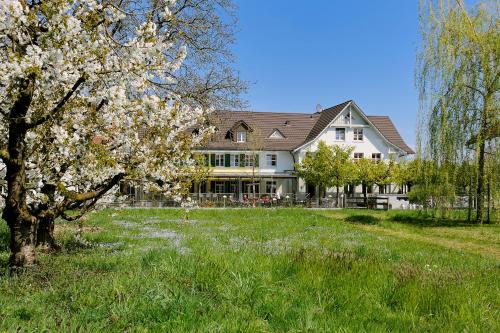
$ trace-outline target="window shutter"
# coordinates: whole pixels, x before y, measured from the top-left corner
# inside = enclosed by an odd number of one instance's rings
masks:
[[[231,157],[230,159],[231,155],[229,154],[225,154],[225,167],[230,167],[231,165]]]
[[[215,154],[211,154],[210,157],[210,165],[213,167],[215,167]]]
[[[245,154],[240,154],[240,162],[239,160],[240,167],[245,167]]]
[[[259,167],[259,154],[255,154],[254,157],[254,163],[255,167]]]
[[[205,166],[209,166],[209,154],[204,154]]]

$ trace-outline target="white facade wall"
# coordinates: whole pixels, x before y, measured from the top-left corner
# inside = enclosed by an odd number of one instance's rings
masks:
[[[354,147],[351,157],[354,157],[354,153],[363,153],[365,158],[372,158],[372,153],[381,153],[382,160],[388,160],[393,153],[397,160],[400,151],[386,140],[378,131],[366,122],[363,118],[353,107],[349,107],[340,114],[331,125],[324,129],[322,133],[315,139],[301,148],[297,155],[300,163],[305,156],[306,152],[315,152],[320,141],[323,141],[329,145],[339,145],[343,147]],[[363,141],[354,141],[354,128],[363,128]],[[336,140],[336,128],[345,128],[345,140],[341,141]],[[344,116],[349,113],[353,116],[351,124],[344,123]]]
[[[268,175],[275,174],[280,174],[292,172],[294,168],[294,164],[293,157],[292,153],[288,151],[266,151],[268,150],[256,152],[259,157],[259,167],[257,168],[259,173]],[[198,153],[209,154],[230,154],[234,155],[238,154],[251,154],[256,153],[251,151],[241,151],[233,150],[235,151],[223,150],[212,150],[208,151],[201,151]],[[214,174],[225,171],[231,171],[228,169],[234,170],[247,171],[247,169],[253,169],[250,167],[213,167]],[[266,166],[266,154],[277,154],[277,166]]]
[[[371,159],[373,153],[381,153],[381,159],[387,162],[392,157],[398,161],[400,156],[403,152],[385,139],[364,117],[356,107],[351,105],[345,110],[327,127],[315,139],[292,152],[288,151],[262,151],[258,152],[259,158],[259,167],[255,169],[255,175],[262,177],[273,177],[273,175],[289,175],[294,168],[294,164],[302,162],[305,157],[307,152],[316,152],[319,142],[323,141],[329,145],[339,145],[345,147],[353,147],[352,157],[354,157],[354,153],[363,153],[363,157]],[[224,174],[245,175],[253,171],[251,167],[214,167],[211,175],[215,176]],[[276,177],[278,192],[282,193],[291,192],[290,180],[281,180]],[[217,154],[252,154],[252,151],[244,151],[214,150],[212,151],[203,151],[200,153]],[[277,154],[277,166],[272,166],[266,165],[266,154]],[[295,190],[300,193],[305,193],[308,189],[303,179],[299,179]],[[354,141],[354,129],[363,128],[363,141]],[[336,140],[336,128],[345,128],[345,140]],[[265,179],[261,181],[261,188],[265,188]],[[356,192],[361,192],[361,186],[357,186]],[[328,192],[333,192],[335,189],[329,189]],[[345,115],[350,115],[347,119]]]

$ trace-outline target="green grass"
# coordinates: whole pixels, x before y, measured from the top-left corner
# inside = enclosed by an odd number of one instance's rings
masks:
[[[423,219],[411,212],[338,211],[291,209],[196,210],[191,212],[189,224],[179,223],[184,212],[180,210],[105,210],[88,215],[84,236],[95,245],[85,248],[73,241],[74,224],[58,225],[58,236],[64,250],[56,256],[40,255],[40,266],[27,274],[9,277],[6,273],[0,276],[0,331],[98,331],[225,332],[312,331],[372,332],[385,331],[499,332],[500,298],[500,226],[468,226],[455,223]],[[7,259],[7,229],[3,221],[0,225],[0,265],[5,272]]]

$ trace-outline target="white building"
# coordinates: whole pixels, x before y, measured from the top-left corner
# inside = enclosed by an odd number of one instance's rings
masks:
[[[353,158],[366,158],[386,160],[392,157],[397,160],[413,152],[405,143],[388,116],[367,116],[352,100],[312,114],[231,111],[219,111],[210,116],[210,122],[216,129],[216,133],[204,147],[200,147],[197,152],[206,155],[207,165],[211,166],[210,179],[202,184],[194,184],[192,192],[199,195],[224,194],[235,200],[241,200],[254,193],[269,194],[279,197],[290,195],[314,197],[317,190],[294,175],[294,164],[302,161],[308,152],[315,152],[319,142],[323,141],[330,145],[354,146]],[[398,192],[396,187],[378,190],[382,191]]]

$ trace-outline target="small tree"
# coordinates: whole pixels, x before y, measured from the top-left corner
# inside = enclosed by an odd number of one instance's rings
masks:
[[[356,170],[356,174],[355,178],[357,182],[361,184],[363,188],[363,193],[365,204],[367,204],[367,192],[368,188],[372,188],[375,184],[383,182],[386,178],[388,171],[388,167],[386,163],[382,162],[376,162],[369,159],[364,158],[359,160],[355,161]]]
[[[335,169],[336,165],[334,150],[323,141],[320,140],[317,151],[313,154],[307,154],[303,161],[295,166],[297,175],[307,183],[318,187],[320,192],[319,195],[327,188],[334,186],[334,177],[337,173],[338,178],[342,176],[341,169],[337,164],[338,169]]]
[[[339,188],[344,185],[350,183],[354,178],[355,170],[355,166],[351,158],[351,154],[354,148],[350,147],[333,146],[333,152],[332,164],[330,172],[332,186],[336,187],[336,193],[337,205],[339,205],[340,197]]]
[[[253,197],[252,206],[255,207],[257,198],[256,197],[256,188],[255,184],[256,178],[256,171],[258,170],[260,161],[259,160],[260,153],[264,148],[264,138],[260,129],[256,128],[251,128],[247,133],[247,141],[249,150],[250,150],[252,162],[252,191]],[[244,161],[239,162],[244,164]],[[259,179],[260,182],[260,176]]]

